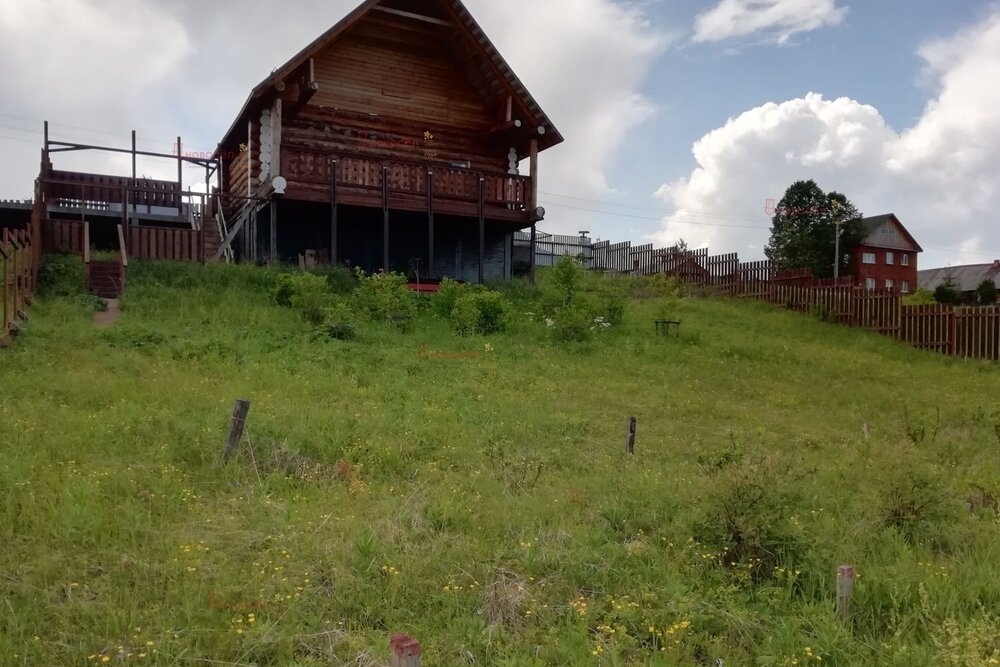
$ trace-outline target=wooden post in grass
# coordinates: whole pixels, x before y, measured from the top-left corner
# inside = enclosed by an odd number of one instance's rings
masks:
[[[837,615],[840,619],[845,620],[849,617],[850,611],[850,601],[854,590],[855,568],[849,565],[845,565],[838,568],[837,577],[837,587],[836,610]]]
[[[626,442],[626,450],[628,454],[634,454],[637,423],[637,417],[633,416],[629,419]]]
[[[224,462],[228,462],[231,457],[236,454],[244,431],[246,420],[250,407],[250,401],[241,399],[236,401],[231,421],[229,433],[225,449],[223,454],[224,458]]]
[[[405,634],[396,634],[391,641],[391,650],[390,663],[391,667],[421,667],[421,647],[419,642],[415,639]]]

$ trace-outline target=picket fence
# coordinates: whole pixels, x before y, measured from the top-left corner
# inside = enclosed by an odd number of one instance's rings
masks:
[[[598,271],[638,274],[668,273],[691,285],[706,288],[719,294],[765,301],[794,311],[818,314],[831,321],[892,337],[918,348],[968,359],[1000,361],[1000,307],[957,308],[944,305],[905,305],[899,291],[870,290],[857,286],[850,277],[839,280],[816,280],[810,270],[778,271],[770,261],[741,262],[737,254],[710,255],[708,249],[689,250],[677,247],[656,249],[651,245],[632,246],[629,242],[614,243],[602,241],[593,244],[591,268]]]

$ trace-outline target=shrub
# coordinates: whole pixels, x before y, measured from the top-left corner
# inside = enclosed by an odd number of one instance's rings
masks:
[[[996,304],[998,299],[998,292],[997,287],[993,280],[984,280],[976,289],[974,293],[975,302],[979,305],[988,306]]]
[[[84,293],[84,266],[82,261],[79,257],[72,255],[51,255],[45,255],[39,269],[38,290],[40,296],[73,296]]]
[[[927,470],[918,468],[913,463],[893,467],[882,490],[880,513],[884,525],[894,527],[911,543],[915,543],[925,536],[925,530],[941,520],[947,515],[947,504],[940,485],[941,479]]]
[[[357,310],[373,321],[396,324],[402,328],[407,328],[417,312],[413,293],[407,286],[407,280],[404,275],[395,273],[380,273],[368,275],[357,269],[358,285],[354,292],[354,298]]]
[[[948,276],[944,282],[935,289],[934,294],[935,301],[941,304],[957,306],[962,304],[963,299],[962,294],[958,290],[952,277]]]
[[[628,292],[631,285],[630,281],[624,279],[612,278],[596,275],[592,283],[592,291],[595,304],[595,316],[600,318],[605,322],[614,326],[620,325],[624,319],[628,297]]]
[[[937,303],[933,292],[925,288],[919,288],[911,294],[903,298],[903,304],[908,306],[917,305],[932,305]]]
[[[308,272],[311,274],[324,277],[331,292],[342,295],[350,295],[358,285],[358,279],[356,274],[348,268],[341,266],[324,265],[311,268]]]
[[[543,304],[548,304],[553,311],[557,308],[571,303],[575,295],[582,289],[586,277],[585,270],[581,263],[568,255],[564,255],[554,267],[542,273],[541,288],[543,296]]]
[[[319,325],[324,321],[326,315],[325,311],[330,302],[330,294],[325,277],[306,273],[284,274],[279,277],[273,292],[274,300],[278,305],[295,308],[310,324]]]
[[[341,301],[336,301],[326,308],[324,321],[322,325],[322,331],[324,335],[332,339],[344,341],[349,341],[357,339],[357,330],[353,311],[347,304]]]
[[[546,320],[554,339],[560,342],[582,342],[590,339],[594,331],[594,318],[592,312],[582,304],[566,305],[556,310],[552,317]]]
[[[462,285],[450,278],[445,278],[441,281],[438,293],[433,298],[433,308],[436,314],[443,318],[450,318],[458,299],[462,292]]]
[[[488,291],[471,291],[458,297],[452,312],[452,320],[458,332],[462,335],[479,334],[486,335],[501,332],[506,330],[513,307],[509,300],[500,293]]]

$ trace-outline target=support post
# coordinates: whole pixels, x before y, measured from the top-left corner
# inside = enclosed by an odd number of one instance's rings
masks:
[[[485,269],[484,265],[485,259],[485,177],[479,176],[478,199],[479,238],[478,251],[478,282],[482,285],[485,281]]]
[[[0,326],[0,340],[4,339],[8,332],[8,326],[12,319],[10,315],[10,305],[8,263],[7,253],[10,252],[9,235],[9,230],[5,227],[2,231],[2,237],[0,245],[0,263],[2,263],[2,283],[0,283],[0,291],[2,291],[2,311],[3,315],[2,326]]]
[[[182,140],[179,135],[177,138],[177,165],[178,187],[179,191],[182,190],[183,171],[182,148]],[[178,194],[178,208],[180,208],[181,201]]]
[[[278,212],[278,201],[272,198],[270,206],[270,220],[269,229],[270,233],[269,250],[269,262],[276,265],[278,256],[277,249],[277,234]]]
[[[530,236],[530,280],[531,284],[535,284],[536,280],[536,259],[537,237],[537,225],[532,222]]]
[[[434,208],[434,171],[429,169],[427,177],[428,236],[428,274],[432,279],[435,275],[434,264],[434,237],[435,231]]]
[[[250,407],[250,400],[241,399],[236,401],[231,419],[230,428],[225,448],[223,454],[224,462],[228,462],[232,456],[237,453],[244,431],[247,417]]]
[[[537,138],[530,141],[530,153],[529,158],[531,181],[529,203],[529,211],[533,217],[538,206],[538,174],[539,146]]]
[[[626,445],[626,453],[634,455],[637,424],[637,417],[633,416],[629,420],[627,428]]]
[[[389,214],[389,196],[388,167],[383,164],[382,171],[382,194],[383,216],[383,270],[388,273],[390,261],[389,250],[390,219]]]
[[[837,587],[836,610],[837,616],[842,620],[848,620],[850,613],[850,601],[854,590],[855,572],[855,567],[848,565],[838,567],[837,578]]]
[[[330,191],[331,213],[331,229],[330,231],[331,243],[330,261],[332,265],[337,265],[339,260],[338,253],[338,194],[337,190],[338,164],[338,160],[331,160],[330,165]]]

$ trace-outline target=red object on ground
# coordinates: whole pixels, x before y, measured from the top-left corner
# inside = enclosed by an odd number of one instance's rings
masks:
[[[411,290],[421,293],[437,293],[440,289],[440,284],[432,283],[409,283],[408,286]]]
[[[421,655],[421,647],[419,642],[415,639],[405,634],[396,634],[391,640],[391,646],[393,654],[397,657],[402,658],[412,657]]]

